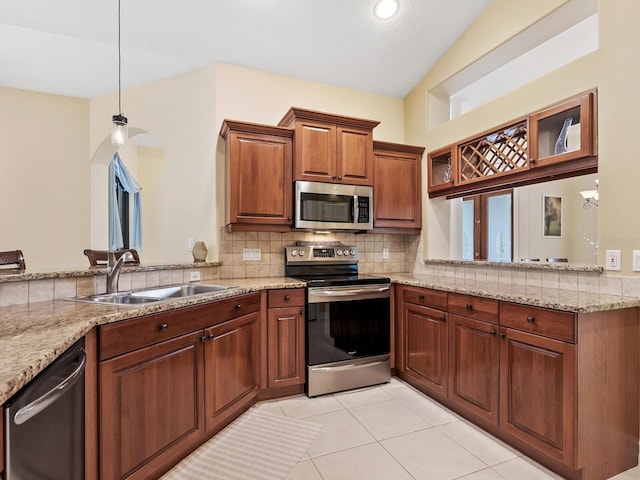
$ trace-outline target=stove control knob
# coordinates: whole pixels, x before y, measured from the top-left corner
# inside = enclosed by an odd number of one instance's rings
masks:
[[[351,249],[350,251],[349,249],[349,253],[351,256],[355,255],[355,253],[353,249]]]
[[[337,251],[336,249],[336,253],[338,256],[342,256],[342,250],[338,249]]]
[[[305,255],[305,251],[304,250],[300,250],[299,252],[299,256],[301,256],[301,257]]]
[[[296,257],[298,254],[297,250],[292,250],[291,252],[291,256]]]

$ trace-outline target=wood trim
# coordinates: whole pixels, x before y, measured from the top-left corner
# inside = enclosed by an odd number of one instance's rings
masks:
[[[293,139],[294,134],[294,130],[290,128],[261,124],[246,122],[225,119],[222,124],[219,135],[226,140],[229,133],[231,131],[253,134],[259,134],[284,137]]]
[[[277,125],[281,127],[290,127],[296,120],[313,121],[328,124],[332,124],[349,127],[353,127],[365,129],[372,129],[380,123],[379,121],[370,120],[333,114],[296,107],[291,107]]]
[[[373,147],[374,151],[378,150],[388,152],[396,152],[409,154],[422,156],[426,147],[386,142],[375,140],[373,142]]]
[[[97,328],[92,328],[85,336],[85,352],[86,356],[85,377],[85,479],[90,480],[97,480],[99,477],[99,413],[98,384],[97,341]],[[4,456],[0,453],[0,459]],[[3,451],[0,444],[0,451]],[[0,472],[3,470],[0,465]]]

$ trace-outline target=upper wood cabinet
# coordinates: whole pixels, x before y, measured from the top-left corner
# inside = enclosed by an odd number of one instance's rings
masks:
[[[529,117],[530,131],[530,149],[529,162],[531,166],[541,166],[570,160],[596,154],[595,115],[595,91],[586,93],[534,114]]]
[[[374,141],[373,178],[373,193],[374,231],[393,233],[419,233],[421,226],[422,209],[421,188],[421,162],[424,148],[414,146]]]
[[[225,120],[222,126],[220,134],[226,141],[226,224],[230,230],[271,231],[290,231],[292,224],[292,167],[293,129]]]
[[[369,186],[373,184],[373,139],[372,130],[380,122],[325,113],[292,107],[279,123],[279,126],[293,128],[295,132],[294,137],[294,180],[315,181]]]
[[[443,196],[459,196],[483,193],[504,188],[508,185],[514,187],[541,182],[551,178],[561,178],[597,172],[597,94],[595,90],[575,96],[557,104],[496,127],[472,137],[429,153],[427,157],[428,167],[428,191],[430,197]]]

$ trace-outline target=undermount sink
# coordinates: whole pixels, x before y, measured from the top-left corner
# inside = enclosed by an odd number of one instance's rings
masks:
[[[156,303],[165,300],[171,300],[218,292],[234,288],[233,286],[192,284],[186,284],[182,285],[178,285],[126,292],[98,294],[71,298],[69,300],[92,303],[97,303],[119,305],[138,305],[152,303]]]

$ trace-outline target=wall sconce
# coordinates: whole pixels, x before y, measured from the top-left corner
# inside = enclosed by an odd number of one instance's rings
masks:
[[[597,208],[599,206],[598,202],[599,200],[598,183],[598,179],[595,180],[596,186],[596,190],[591,190],[579,191],[580,195],[584,198],[585,202],[583,205],[583,208],[589,210],[594,204]]]

